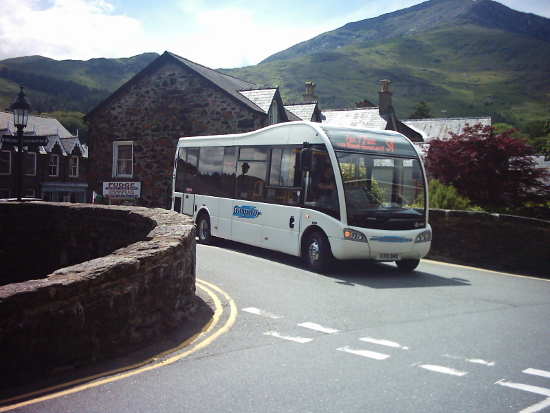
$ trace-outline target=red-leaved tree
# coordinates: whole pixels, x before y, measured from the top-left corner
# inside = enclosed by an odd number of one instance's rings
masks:
[[[431,139],[426,158],[426,169],[429,176],[446,184],[452,184],[458,191],[461,196],[465,196],[478,206],[507,207],[513,208],[522,206],[526,201],[543,202],[550,199],[550,175],[545,168],[538,168],[532,156],[532,149],[524,140],[512,137],[513,129],[497,134],[492,126],[477,125],[466,126],[461,134],[450,133],[450,139]]]

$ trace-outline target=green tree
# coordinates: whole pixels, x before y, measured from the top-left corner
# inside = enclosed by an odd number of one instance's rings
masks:
[[[86,143],[87,141],[88,129],[87,125],[83,122],[84,113],[76,111],[68,112],[58,111],[53,112],[45,113],[40,114],[43,116],[50,117],[57,119],[68,131],[74,135],[78,134],[81,140]]]
[[[429,207],[436,209],[463,210],[479,210],[480,208],[473,207],[468,199],[459,195],[457,189],[450,185],[445,185],[436,179],[432,179],[428,181],[429,203]]]
[[[409,119],[422,119],[433,118],[430,114],[431,109],[429,107],[426,103],[425,101],[421,101],[415,106],[415,110],[409,115]]]
[[[461,135],[452,133],[450,139],[435,139],[431,141],[426,158],[426,169],[431,178],[436,179],[447,185],[451,184],[458,190],[458,194],[469,199],[475,204],[485,208],[517,208],[529,201],[536,202],[546,202],[550,197],[549,172],[544,168],[537,167],[532,155],[533,150],[524,139],[513,138],[514,129],[497,134],[494,134],[494,127],[479,125],[465,127]]]

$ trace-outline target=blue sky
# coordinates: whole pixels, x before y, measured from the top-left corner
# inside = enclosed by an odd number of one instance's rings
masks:
[[[0,0],[2,11],[0,15],[0,60],[13,57],[40,55],[59,60],[71,59],[84,60],[100,57],[114,58],[128,57],[147,52],[161,53],[167,50],[212,68],[230,68],[255,64],[275,53],[327,31],[335,29],[347,23],[374,17],[423,2],[418,0],[164,0]],[[516,10],[532,13],[550,18],[550,0],[501,0],[500,3]]]

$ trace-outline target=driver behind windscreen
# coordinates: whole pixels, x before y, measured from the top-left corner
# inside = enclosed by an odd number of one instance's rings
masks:
[[[336,188],[334,174],[331,163],[326,163],[322,166],[321,173],[317,178],[314,184],[316,196],[319,198],[322,196],[330,196]]]

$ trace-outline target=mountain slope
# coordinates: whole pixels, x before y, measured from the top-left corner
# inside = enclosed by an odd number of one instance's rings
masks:
[[[497,2],[490,0],[430,0],[412,7],[383,15],[378,17],[347,24],[338,29],[322,34],[269,57],[260,63],[298,57],[324,51],[331,51],[345,46],[372,41],[416,35],[423,32],[438,30],[448,27],[455,27],[469,24],[488,29],[496,29],[511,33],[520,34],[544,41],[550,42],[550,20],[536,15],[515,11]]]
[[[9,107],[16,94],[18,83],[23,82],[28,96],[34,96],[31,103],[36,110],[54,111],[59,110],[74,110],[84,112],[89,110],[159,56],[155,53],[146,53],[134,57],[118,59],[97,58],[86,61],[70,60],[59,61],[39,56],[21,57],[0,61],[0,109]]]
[[[520,127],[531,121],[545,119],[550,112],[550,19],[514,11],[498,3],[487,0],[432,0],[407,9],[375,18],[349,24],[335,31],[323,34],[272,56],[259,65],[228,71],[231,75],[244,78],[260,85],[279,85],[285,101],[300,101],[306,80],[315,83],[321,109],[352,108],[355,101],[367,99],[376,103],[381,79],[391,79],[394,106],[399,118],[407,118],[419,101],[426,101],[432,110],[432,116],[440,117],[492,116],[494,122],[507,122]]]

